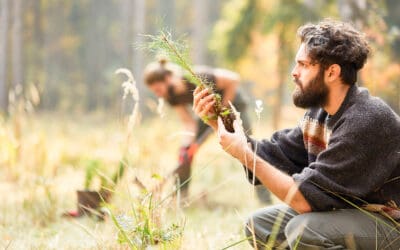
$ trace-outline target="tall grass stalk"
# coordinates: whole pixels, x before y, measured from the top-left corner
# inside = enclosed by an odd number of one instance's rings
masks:
[[[250,240],[251,237],[248,237],[241,239],[225,247],[221,248],[221,250],[226,250],[236,246],[244,242],[248,242],[246,241]]]
[[[181,238],[183,230],[183,226],[174,223],[168,227],[165,227],[161,215],[166,207],[155,207],[155,201],[159,199],[163,188],[157,185],[153,188],[148,187],[135,176],[135,182],[142,191],[142,195],[138,196],[134,198],[129,194],[129,201],[131,205],[131,209],[129,212],[116,215],[111,207],[107,205],[106,210],[118,231],[119,241],[122,244],[127,244],[129,248],[141,250],[153,245],[163,245],[170,244],[177,239]],[[123,172],[124,168],[128,165],[127,159],[135,125],[138,123],[139,101],[139,94],[132,73],[127,69],[121,68],[116,71],[117,74],[124,74],[128,79],[121,84],[124,90],[124,99],[130,96],[134,102],[134,106],[132,112],[129,117],[127,128],[126,142],[123,152],[123,160],[121,160],[119,173]],[[110,181],[116,182],[119,178],[117,173]],[[153,178],[158,179],[159,175],[153,175]]]
[[[252,175],[253,195],[254,199],[256,195],[256,189],[255,185],[256,177],[256,160],[258,148],[258,141],[256,141],[254,148],[253,158]],[[263,110],[262,100],[256,100],[255,105],[256,103],[255,111],[257,118],[257,119],[256,127],[259,127],[260,122],[261,118],[261,114]],[[253,218],[251,218],[250,225],[253,238],[253,245],[256,246],[256,240],[254,226],[254,222]],[[246,166],[246,173],[248,177],[248,169]],[[246,161],[246,165],[247,167],[247,163]]]

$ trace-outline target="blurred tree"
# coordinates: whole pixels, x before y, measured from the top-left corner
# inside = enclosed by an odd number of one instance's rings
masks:
[[[285,83],[291,78],[289,73],[291,63],[294,59],[294,54],[297,42],[295,35],[299,26],[307,22],[316,20],[320,17],[316,10],[319,6],[315,1],[313,5],[306,5],[303,1],[281,0],[273,9],[269,15],[265,15],[264,24],[264,32],[267,33],[275,32],[277,35],[279,47],[277,52],[278,54],[277,64],[278,68],[278,85],[272,119],[274,129],[278,129],[280,124],[283,102],[285,91]]]
[[[225,62],[232,65],[236,62],[243,56],[244,56],[251,42],[251,32],[257,29],[257,25],[260,17],[257,16],[261,11],[258,0],[246,0],[242,5],[243,1],[232,0],[224,5],[227,13],[220,22],[223,22],[226,28],[220,33],[214,34],[215,40],[219,41],[215,50],[219,52]],[[235,15],[232,14],[239,9],[239,12]]]
[[[104,89],[106,83],[103,75],[107,62],[109,39],[111,38],[107,35],[108,27],[107,22],[110,21],[109,15],[113,8],[111,2],[107,0],[98,0],[96,1],[90,1],[87,10],[88,19],[85,20],[85,41],[87,46],[85,48],[85,65],[86,71],[85,73],[86,83],[90,92],[87,97],[88,103],[88,109],[91,110],[98,108],[103,98],[104,98],[102,89]]]
[[[7,74],[7,62],[8,54],[7,56],[8,34],[8,25],[9,17],[8,19],[9,11],[9,0],[0,0],[0,110],[2,113],[6,113],[8,108],[8,97]]]
[[[133,35],[133,1],[135,0],[122,0],[121,3],[120,9],[121,15],[121,23],[122,29],[121,33],[122,37],[122,46],[123,48],[120,55],[121,56],[123,60],[123,65],[128,68],[132,61],[132,52],[131,54],[132,46],[131,42]]]
[[[25,38],[27,41],[32,41],[25,45],[25,57],[27,61],[25,70],[26,78],[31,80],[38,86],[42,88],[44,83],[44,76],[45,74],[43,66],[43,46],[44,42],[43,25],[42,0],[31,0],[27,4],[31,5],[27,9],[29,10],[31,6],[33,10],[31,14],[26,10],[25,14],[28,16],[32,15],[33,21],[30,25],[33,34]],[[32,60],[28,61],[30,57]],[[29,62],[29,68],[27,67]]]
[[[366,22],[366,19],[368,15],[366,15],[368,4],[367,5],[367,0],[338,0],[337,2],[338,8],[338,12],[342,20],[346,21],[350,21],[352,22],[359,28],[363,27]]]
[[[193,34],[193,60],[195,64],[205,64],[206,58],[206,46],[203,45],[206,44],[207,29],[208,27],[207,22],[208,24],[208,0],[194,0],[194,9]]]
[[[319,17],[317,10],[319,7],[325,5],[325,1],[319,1],[310,6],[299,0],[283,0],[275,2],[271,8],[267,10],[265,1],[259,0],[247,0],[241,9],[240,14],[229,20],[223,20],[226,22],[230,22],[229,27],[224,33],[215,35],[219,38],[213,38],[219,40],[226,36],[226,41],[221,43],[219,49],[224,60],[230,64],[234,64],[245,55],[252,42],[252,32],[259,32],[265,34],[275,33],[279,47],[277,53],[278,84],[274,100],[272,120],[274,129],[278,129],[281,116],[281,112],[285,90],[285,83],[289,76],[290,61],[293,59],[296,39],[294,39],[298,27],[305,22],[314,20]],[[238,1],[232,0],[230,4]]]
[[[387,14],[385,17],[389,30],[389,34],[393,50],[393,58],[400,62],[400,7],[400,1],[396,0],[386,0],[387,10]]]
[[[399,16],[400,10],[400,1],[396,0],[386,0],[387,14],[385,17],[385,20],[387,24],[389,32],[388,33],[389,39],[391,46],[391,58],[397,65],[400,70],[400,14]],[[393,98],[390,103],[395,110],[400,114],[400,72],[397,72],[397,77],[393,77],[392,84],[394,85]]]
[[[134,44],[144,42],[142,34],[158,32],[160,26],[166,26],[179,37],[182,33],[190,33],[189,39],[198,36],[196,50],[204,52],[202,63],[209,63],[210,54],[206,47],[206,40],[213,24],[219,13],[220,3],[206,4],[201,1],[193,2],[182,0],[90,0],[81,1],[0,0],[0,109],[7,110],[9,84],[35,83],[39,88],[41,96],[41,108],[54,110],[58,109],[72,111],[95,110],[99,108],[119,109],[117,94],[120,90],[113,73],[117,67],[125,67],[132,68],[144,100],[148,96],[148,92],[142,83],[141,77],[144,66],[149,60],[155,60],[136,48]],[[196,4],[203,7],[203,13],[197,14]],[[202,20],[200,16],[205,18],[206,22],[194,24],[194,20]],[[177,15],[185,18],[176,19]],[[204,30],[198,31],[198,26]]]
[[[18,7],[14,9],[15,16],[19,16],[18,19],[13,22],[13,27],[11,35],[11,41],[14,47],[12,49],[12,58],[13,72],[11,72],[13,76],[12,84],[18,84],[18,82],[26,87],[26,84],[34,84],[42,90],[44,86],[44,78],[46,74],[43,68],[43,45],[44,41],[43,26],[43,0],[21,0],[19,1],[13,1],[14,5],[20,5],[19,10]],[[16,41],[15,45],[12,41]]]
[[[157,3],[158,10],[157,11],[162,19],[161,20],[163,23],[163,25],[169,28],[175,28],[176,26],[176,14],[178,14],[177,9],[177,5],[176,0],[158,0]]]
[[[22,48],[22,7],[23,2],[20,0],[13,0],[13,11],[12,42],[12,80],[12,84],[15,85],[19,84],[24,85],[23,75]]]
[[[134,44],[144,44],[144,39],[143,35],[145,34],[146,28],[146,0],[134,0],[134,27],[133,40]],[[134,49],[133,54],[133,59],[132,63],[133,73],[136,78],[139,93],[142,94],[146,91],[144,87],[142,74],[145,66],[145,56],[143,51],[138,49],[132,48]],[[143,105],[140,106],[143,112]]]
[[[369,72],[371,73],[360,72],[364,73],[364,77],[359,77],[358,84],[364,84],[364,80],[368,88],[369,87],[374,90],[374,94],[383,97],[395,111],[400,112],[400,72],[394,73],[400,68],[399,49],[395,47],[399,45],[400,35],[398,29],[400,21],[398,14],[400,10],[400,2],[389,0],[384,1],[362,0],[338,0],[337,3],[339,16],[343,20],[352,22],[359,29],[364,30],[369,38],[371,45],[375,50],[378,50],[382,53],[377,53],[374,57],[370,59],[371,63],[379,63],[375,67],[374,71],[380,71],[379,73]],[[373,74],[377,76],[372,83],[371,79]],[[382,86],[377,89],[377,85]]]

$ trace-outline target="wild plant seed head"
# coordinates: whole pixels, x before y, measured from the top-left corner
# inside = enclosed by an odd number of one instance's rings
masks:
[[[139,115],[139,105],[136,103],[130,116],[129,115],[128,126],[128,134],[132,134],[130,133],[133,131],[133,127],[134,127],[138,119]]]
[[[38,106],[41,100],[39,91],[37,87],[33,83],[29,85],[29,89],[30,99],[31,101],[34,106]]]
[[[124,92],[123,99],[127,99],[125,98],[130,94],[135,103],[134,107],[130,116],[129,115],[128,128],[128,137],[129,137],[133,130],[133,128],[139,118],[139,94],[138,90],[136,86],[136,82],[130,70],[125,68],[120,68],[115,71],[116,74],[121,74],[125,75],[128,79],[122,83],[122,87]]]
[[[257,116],[259,120],[261,116],[261,112],[263,111],[263,101],[259,99],[258,98],[255,102],[256,105],[255,110],[255,111],[257,115]]]
[[[131,95],[134,101],[137,102],[139,101],[139,94],[136,86],[136,82],[134,79],[133,75],[129,69],[124,68],[120,68],[115,71],[116,74],[121,74],[125,75],[128,79],[122,83],[122,87],[124,91],[123,99],[127,99],[125,98],[129,95]]]

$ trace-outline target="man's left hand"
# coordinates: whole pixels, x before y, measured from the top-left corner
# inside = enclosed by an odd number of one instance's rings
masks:
[[[238,120],[233,121],[234,132],[232,133],[228,132],[225,127],[221,118],[218,116],[218,128],[217,132],[220,144],[225,151],[242,162],[244,162],[246,154],[251,154],[251,149],[247,143],[246,136],[241,125]]]

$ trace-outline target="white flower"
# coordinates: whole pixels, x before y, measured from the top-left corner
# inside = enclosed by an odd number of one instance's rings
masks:
[[[263,101],[259,99],[258,98],[255,102],[256,106],[255,109],[256,115],[257,113],[258,118],[260,118],[261,113],[263,110]]]

